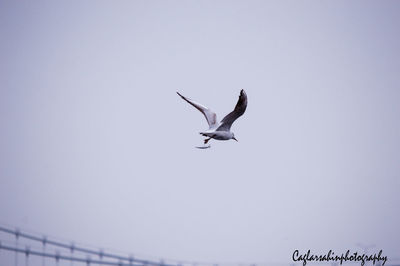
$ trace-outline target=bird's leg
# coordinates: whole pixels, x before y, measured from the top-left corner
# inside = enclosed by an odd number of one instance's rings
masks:
[[[204,144],[207,144],[208,142],[211,138],[210,136],[209,138],[204,140]]]

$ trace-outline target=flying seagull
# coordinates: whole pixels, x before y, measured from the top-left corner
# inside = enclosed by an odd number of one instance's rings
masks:
[[[218,124],[216,114],[208,108],[190,99],[185,97],[178,92],[177,93],[179,96],[197,109],[204,115],[207,121],[209,126],[209,130],[200,133],[202,136],[209,137],[203,141],[206,145],[210,139],[222,140],[226,140],[233,139],[238,141],[235,137],[233,132],[230,131],[231,126],[236,119],[243,115],[247,107],[247,96],[244,90],[242,89],[237,103],[233,111],[226,115]]]

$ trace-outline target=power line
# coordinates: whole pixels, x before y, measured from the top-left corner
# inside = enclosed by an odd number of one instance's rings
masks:
[[[11,229],[0,226],[0,231],[10,234],[14,235],[18,239],[19,237],[32,240],[38,242],[42,243],[43,246],[50,245],[60,247],[72,251],[76,251],[88,254],[98,255],[101,258],[106,258],[115,259],[121,261],[126,261],[130,263],[137,263],[141,265],[170,266],[177,266],[174,264],[169,264],[162,262],[155,262],[153,261],[134,258],[133,256],[127,257],[105,252],[102,250],[98,251],[86,248],[81,247],[74,244],[68,244],[52,240],[45,237],[40,237],[36,236],[26,233],[22,232],[18,229]],[[52,254],[41,252],[36,252],[36,253],[52,255],[54,257]],[[71,257],[63,256],[66,258],[73,258]],[[114,265],[121,265],[119,264],[111,264]],[[15,250],[16,252],[20,251]]]
[[[34,255],[42,257],[52,258],[56,260],[57,261],[61,260],[65,260],[85,263],[89,265],[89,264],[93,263],[94,264],[106,265],[125,266],[134,266],[145,265],[147,264],[129,263],[130,264],[119,262],[114,262],[99,260],[94,260],[90,258],[85,258],[87,259],[75,257],[62,255],[58,253],[54,254],[41,252],[39,251],[32,250],[28,247],[24,249],[22,248],[18,248],[6,245],[5,245],[0,242],[0,249],[11,251],[18,253],[22,253],[26,255],[27,257],[31,255]]]

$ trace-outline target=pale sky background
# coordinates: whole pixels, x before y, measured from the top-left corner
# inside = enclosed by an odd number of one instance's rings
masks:
[[[400,2],[395,1],[2,1],[0,5],[0,223],[64,239],[122,251],[144,257],[169,258],[194,261],[291,263],[292,252],[296,249],[319,252],[357,250],[356,243],[373,244],[390,258],[400,257],[400,194],[400,74]],[[208,106],[221,118],[234,108],[241,88],[246,90],[249,100],[247,112],[231,127],[239,141],[211,142],[211,150],[194,149],[204,140],[198,133],[208,127],[200,113],[176,95],[176,91]]]

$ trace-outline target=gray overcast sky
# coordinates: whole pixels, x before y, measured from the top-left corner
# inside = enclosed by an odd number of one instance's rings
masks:
[[[400,154],[400,51],[400,2],[392,1],[1,1],[0,6],[0,211],[2,223],[97,246],[158,257],[208,261],[278,262],[290,263],[294,249],[316,251],[357,249],[356,243],[376,244],[389,258],[399,256]],[[211,142],[212,148],[207,150],[194,149],[203,142],[198,132],[207,128],[207,123],[200,113],[177,96],[177,91],[212,108],[220,119],[234,107],[241,88],[245,89],[249,99],[247,111],[232,127],[239,141]]]

